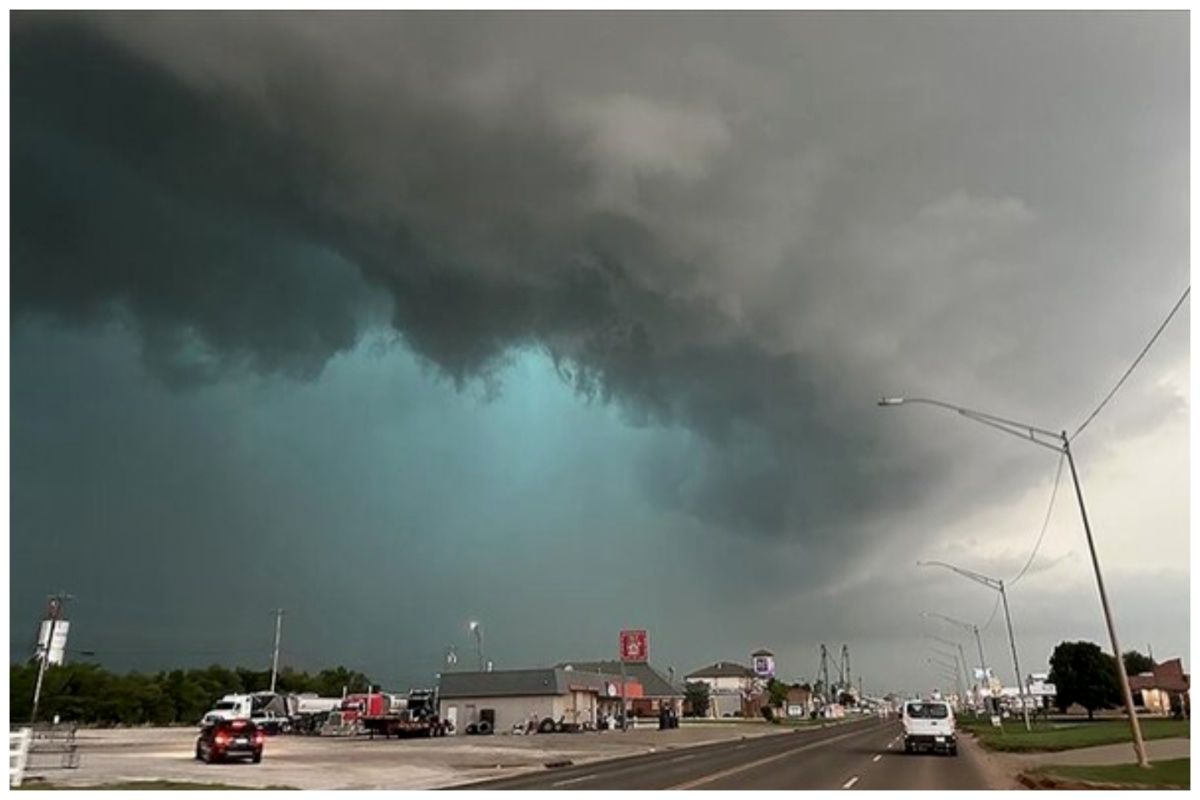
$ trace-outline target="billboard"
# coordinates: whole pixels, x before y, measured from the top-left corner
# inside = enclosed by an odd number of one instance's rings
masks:
[[[49,652],[47,658],[47,665],[60,665],[64,663],[67,637],[70,625],[69,621],[61,621],[54,622],[53,640],[49,642]],[[44,620],[41,624],[38,640],[38,657],[40,658],[46,650],[50,634],[51,620]]]
[[[648,639],[646,630],[621,630],[620,635],[619,645],[621,662],[648,662]]]
[[[753,663],[752,670],[756,676],[764,678],[770,678],[774,676],[775,672],[775,664],[773,656],[766,654],[759,654],[752,656]]]

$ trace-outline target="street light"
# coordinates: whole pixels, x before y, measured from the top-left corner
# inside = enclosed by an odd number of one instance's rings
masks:
[[[977,626],[936,612],[921,612],[922,617],[936,617],[948,623],[956,626],[968,631],[972,632],[976,640],[980,662],[980,668],[982,676],[982,682],[988,685],[988,692],[990,696],[990,684],[988,684],[988,670],[986,663],[982,646],[980,634]],[[983,692],[981,688],[980,697],[982,703]]]
[[[1055,432],[990,414],[960,407],[941,401],[925,398],[908,398],[901,396],[879,398],[878,406],[887,407],[913,403],[931,405],[953,411],[959,415],[1064,455],[1069,464],[1107,628],[1119,678],[1126,712],[1129,719],[1134,747],[1139,766],[1148,767],[1149,763],[1125,668],[1112,614],[1088,518],[1076,467],[1066,431]]]
[[[942,567],[999,592],[1003,605],[1010,642],[1019,694],[1022,705],[1024,723],[1027,731],[1031,730],[1023,678],[1021,673],[1005,587],[1003,580],[990,577],[940,561],[917,561],[918,566],[931,566]]]
[[[967,669],[967,662],[960,643],[958,641],[954,641],[932,634],[926,634],[927,637],[943,644],[957,649],[958,659],[963,673],[963,677],[968,687],[970,686],[970,676]]]
[[[478,668],[480,672],[484,672],[483,643],[482,626],[480,622],[476,620],[471,620],[468,624],[468,628],[474,635],[476,642],[476,646],[478,662]]]
[[[958,691],[960,698],[965,694],[965,690],[961,682],[961,677],[956,663],[949,662],[936,658],[927,658],[927,662],[935,664],[944,668],[946,677],[952,677],[957,691]],[[943,655],[939,650],[933,652]]]

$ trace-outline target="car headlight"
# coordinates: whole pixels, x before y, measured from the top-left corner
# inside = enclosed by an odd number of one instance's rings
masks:
[[[945,741],[945,737],[943,736],[935,736],[935,741],[940,743]]]

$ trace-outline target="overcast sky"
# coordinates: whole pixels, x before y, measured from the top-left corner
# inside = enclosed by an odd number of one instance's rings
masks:
[[[397,689],[431,681],[450,645],[470,654],[467,619],[483,620],[487,656],[499,669],[613,655],[620,627],[648,627],[653,662],[681,673],[768,646],[786,678],[812,678],[820,644],[848,645],[869,690],[928,688],[935,680],[922,634],[959,635],[918,616],[930,609],[984,624],[989,659],[1012,682],[1002,628],[988,590],[914,561],[938,558],[1011,580],[1023,569],[1042,525],[1059,461],[1054,454],[928,407],[877,409],[879,394],[925,394],[1056,429],[1076,427],[1119,377],[1188,283],[1188,14],[794,13],[767,14],[467,13],[13,15],[12,26],[11,657],[27,656],[47,592],[71,591],[74,645],[117,669],[222,663],[268,666],[273,607],[285,607],[284,663],[307,668],[346,663]],[[1074,445],[1123,644],[1166,657],[1188,654],[1189,312],[1186,304],[1137,372]],[[1038,556],[1010,594],[1024,671],[1041,671],[1058,640],[1106,638],[1077,508],[1064,480]]]

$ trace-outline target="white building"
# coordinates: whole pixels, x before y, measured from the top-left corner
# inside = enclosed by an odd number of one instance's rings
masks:
[[[717,662],[711,665],[695,671],[685,676],[685,681],[693,683],[705,683],[709,688],[709,716],[716,718],[742,714],[744,701],[759,692],[761,682],[750,668],[735,662]]]

